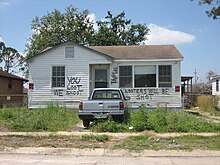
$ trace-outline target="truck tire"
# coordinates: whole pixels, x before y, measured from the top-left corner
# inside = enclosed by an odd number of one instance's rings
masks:
[[[83,120],[83,125],[86,129],[87,128],[90,126],[90,121],[88,120]]]

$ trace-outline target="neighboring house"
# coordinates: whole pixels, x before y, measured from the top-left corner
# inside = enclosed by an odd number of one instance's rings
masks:
[[[220,75],[217,75],[212,77],[210,82],[212,83],[212,95],[216,95],[220,96],[220,84],[219,86],[220,82]]]
[[[23,83],[28,81],[28,80],[17,76],[9,73],[5,71],[0,70],[0,107],[5,106],[20,106],[24,104],[23,100],[25,96],[23,93]],[[27,98],[27,95],[26,96]]]
[[[174,45],[152,45],[130,46],[93,46],[89,47],[71,42],[65,42],[60,44],[28,59],[29,69],[29,99],[28,104],[29,108],[44,107],[51,103],[61,104],[70,108],[74,108],[78,107],[78,101],[87,99],[92,89],[104,87],[121,88],[124,92],[126,96],[130,96],[132,105],[135,108],[143,104],[147,107],[151,108],[155,108],[159,106],[166,106],[172,108],[182,108],[181,97],[181,62],[184,58]]]

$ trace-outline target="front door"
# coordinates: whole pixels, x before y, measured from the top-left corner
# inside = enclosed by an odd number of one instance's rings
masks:
[[[108,80],[107,76],[108,74],[107,69],[95,69],[95,83],[94,81],[95,85],[94,83],[95,86],[93,87],[98,88],[107,88],[108,86]]]

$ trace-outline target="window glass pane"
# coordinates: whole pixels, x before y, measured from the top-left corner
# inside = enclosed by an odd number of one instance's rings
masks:
[[[132,87],[132,66],[120,66],[119,69],[119,87]]]
[[[156,66],[135,66],[134,70],[135,74],[135,87],[156,87]]]
[[[95,81],[98,82],[107,82],[107,70],[106,69],[104,70],[95,70]]]
[[[53,66],[52,69],[52,87],[65,87],[65,66]]]
[[[74,47],[66,47],[65,50],[65,58],[74,58]]]
[[[159,87],[172,87],[172,66],[170,65],[161,65],[158,67],[159,71]]]

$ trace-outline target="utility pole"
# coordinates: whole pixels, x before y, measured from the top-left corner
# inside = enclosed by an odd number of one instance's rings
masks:
[[[195,84],[197,84],[197,80],[198,80],[196,68],[195,67],[194,76],[195,80]]]

